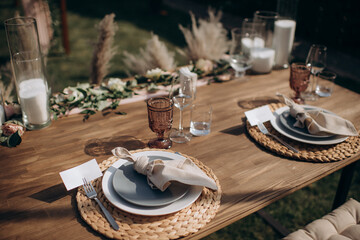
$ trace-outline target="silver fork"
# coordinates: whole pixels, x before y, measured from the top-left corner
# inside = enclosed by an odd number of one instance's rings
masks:
[[[300,153],[299,152],[298,150],[287,143],[285,142],[281,139],[275,135],[271,134],[268,130],[264,125],[263,123],[259,122],[258,121],[257,125],[261,132],[266,135],[270,136],[274,138],[282,144],[288,148],[296,153]]]
[[[87,182],[87,181],[84,177],[83,179],[83,187],[86,194],[88,198],[93,199],[95,199],[98,204],[103,212],[105,216],[111,225],[115,230],[119,230],[119,226],[118,225],[115,221],[114,219],[104,206],[102,204],[97,197],[97,193],[91,183]]]

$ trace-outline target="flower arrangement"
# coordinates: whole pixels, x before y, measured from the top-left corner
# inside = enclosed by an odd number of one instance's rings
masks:
[[[22,140],[21,137],[24,133],[26,129],[24,125],[20,122],[15,120],[11,120],[2,124],[1,128],[0,129],[0,144],[9,147],[14,147],[20,144]]]
[[[175,77],[176,79],[177,74],[176,72],[172,72],[174,73],[164,71],[159,68],[155,68],[155,69],[148,70],[145,75],[136,75],[135,78],[137,86],[137,88],[144,89],[145,87],[148,92],[154,92],[158,90],[159,85],[163,86],[167,86],[171,85],[174,79]]]
[[[211,77],[210,81],[213,80],[218,82],[227,81],[231,79],[231,68],[229,62],[225,60],[221,59],[215,62],[211,61],[212,60],[199,59],[199,60],[195,62],[191,71],[196,73],[197,74],[199,78],[210,77]]]

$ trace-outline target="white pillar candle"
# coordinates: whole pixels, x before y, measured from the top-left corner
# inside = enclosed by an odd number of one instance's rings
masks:
[[[39,78],[34,78],[36,79],[31,79],[23,81],[19,84],[19,95],[21,107],[23,114],[25,114],[27,121],[31,124],[42,124],[46,123],[49,119],[48,100],[47,91],[47,87],[43,79]]]
[[[0,103],[0,127],[5,121],[5,112],[3,107]]]
[[[274,63],[275,51],[274,49],[268,48],[254,48],[252,49],[251,50],[251,56],[253,61],[252,68],[253,71],[259,73],[266,73],[271,72]]]
[[[275,66],[283,66],[288,64],[288,59],[292,49],[294,39],[296,24],[297,23],[293,20],[279,20],[275,22],[274,38],[275,60]]]

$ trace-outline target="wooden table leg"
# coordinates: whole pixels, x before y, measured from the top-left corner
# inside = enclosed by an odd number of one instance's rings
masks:
[[[290,234],[290,231],[282,225],[268,213],[264,210],[262,209],[256,212],[266,223],[267,223],[278,233],[283,237],[288,236],[286,235]]]
[[[352,180],[353,176],[356,166],[357,162],[355,162],[343,168],[339,182],[336,194],[334,200],[332,208],[333,210],[337,208],[343,204],[344,203],[345,203],[349,190]]]

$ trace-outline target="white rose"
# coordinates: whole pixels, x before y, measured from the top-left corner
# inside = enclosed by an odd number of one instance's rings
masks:
[[[126,83],[121,80],[120,78],[110,78],[108,81],[107,85],[110,90],[115,91],[124,91],[124,87],[126,86]]]
[[[145,77],[146,77],[153,80],[158,80],[160,77],[163,71],[161,69],[157,68],[156,69],[148,70],[146,74],[145,73]]]
[[[213,65],[212,61],[203,59],[199,59],[196,63],[195,67],[206,73],[211,72],[213,69]]]

